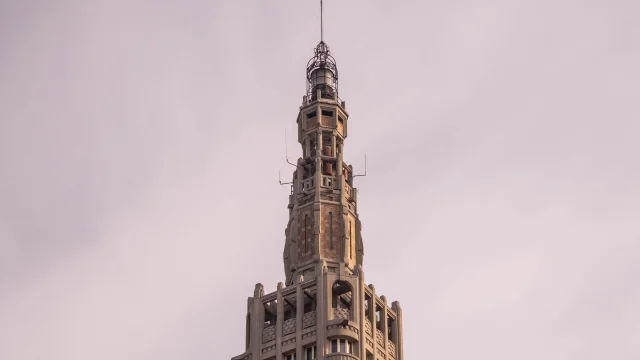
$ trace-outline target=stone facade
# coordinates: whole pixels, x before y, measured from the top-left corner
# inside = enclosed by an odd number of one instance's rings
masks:
[[[315,359],[322,360],[403,360],[402,331],[402,311],[398,302],[388,305],[385,297],[377,295],[374,286],[366,284],[362,267],[364,251],[361,232],[362,226],[357,211],[357,191],[353,183],[353,168],[343,160],[343,148],[348,132],[348,115],[345,102],[337,97],[337,68],[326,44],[322,41],[316,49],[316,55],[310,62],[307,70],[308,90],[298,114],[298,140],[302,147],[302,157],[298,159],[296,169],[293,173],[292,190],[289,199],[289,221],[285,231],[285,244],[283,254],[285,282],[278,284],[276,291],[266,294],[261,284],[256,285],[253,297],[248,298],[246,342],[245,352],[231,360],[285,360],[288,355],[295,354],[297,360]]]

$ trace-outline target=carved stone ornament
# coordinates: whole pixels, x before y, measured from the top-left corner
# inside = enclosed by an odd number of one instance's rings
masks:
[[[280,281],[277,285],[277,290],[283,290],[284,288],[284,284],[281,282]]]
[[[361,264],[357,264],[354,268],[354,270],[353,274],[357,276],[359,276],[362,272],[363,271],[362,266]]]
[[[259,284],[256,284],[254,292],[254,298],[262,298],[264,295],[264,288],[262,284],[258,283]]]

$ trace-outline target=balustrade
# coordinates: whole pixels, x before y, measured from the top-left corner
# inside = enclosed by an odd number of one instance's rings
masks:
[[[303,317],[303,328],[307,328],[310,327],[315,326],[316,322],[316,311],[310,311],[312,312],[305,313]]]
[[[322,178],[322,187],[333,189],[335,189],[337,188],[336,183],[336,177],[332,176],[323,175]]]
[[[392,356],[390,357],[396,358],[396,348],[395,343],[389,340],[388,339],[388,344],[389,354]]]
[[[262,337],[263,343],[269,342],[270,341],[275,340],[276,336],[276,327],[277,326],[273,325],[264,328]]]
[[[372,324],[370,320],[369,319],[365,319],[365,333],[370,336],[373,336],[372,329]]]
[[[333,309],[334,315],[334,319],[344,319],[349,320],[349,315],[350,311],[349,309],[341,308],[335,308]]]
[[[379,346],[384,347],[384,336],[383,332],[379,329],[376,329],[376,340]]]
[[[303,192],[311,190],[315,188],[315,178],[316,177],[312,176],[302,181],[302,187],[301,191]]]
[[[296,318],[291,318],[293,319],[289,319],[283,322],[283,331],[282,336],[287,335],[295,332],[296,330]]]

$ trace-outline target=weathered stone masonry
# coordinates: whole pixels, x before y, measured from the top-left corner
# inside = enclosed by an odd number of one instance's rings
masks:
[[[346,110],[346,103],[338,97],[338,69],[327,45],[321,41],[307,67],[307,92],[298,113],[298,140],[302,148],[302,156],[297,160],[288,206],[290,217],[285,233],[285,243],[283,255],[286,282],[278,283],[276,292],[265,294],[263,285],[257,284],[247,303],[245,352],[231,360],[403,360],[402,309],[397,301],[389,305],[385,296],[379,295],[374,286],[365,284],[363,266],[364,248],[362,238],[362,227],[357,210],[357,191],[353,183],[353,167],[344,162],[344,144],[347,137],[349,116]]]

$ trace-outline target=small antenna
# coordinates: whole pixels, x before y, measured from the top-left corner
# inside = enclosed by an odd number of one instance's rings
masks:
[[[297,168],[297,165],[290,162],[288,158],[288,153],[287,138],[286,127],[285,130],[285,158],[286,162],[293,166]]]
[[[365,156],[365,169],[364,174],[356,175],[353,176],[353,178],[358,177],[363,177],[367,175],[367,166],[366,153]]]
[[[323,42],[323,0],[320,0],[321,14],[321,42]]]
[[[282,185],[293,184],[293,182],[288,182],[284,183],[281,181],[280,170],[279,171],[279,184]]]

